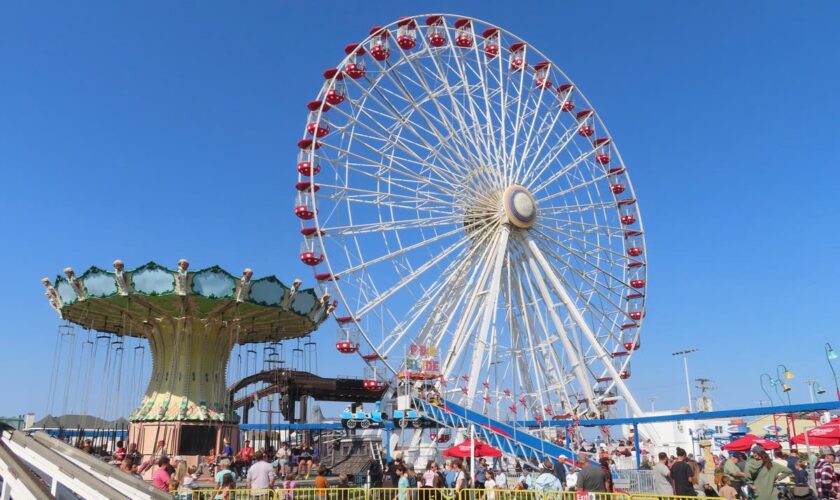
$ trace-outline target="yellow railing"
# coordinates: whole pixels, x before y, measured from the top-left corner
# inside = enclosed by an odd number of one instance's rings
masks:
[[[277,491],[270,489],[251,489],[243,488],[228,490],[221,490],[213,488],[206,489],[184,490],[179,490],[171,492],[173,497],[178,500],[213,500],[217,499],[222,500],[278,500]]]
[[[260,490],[238,489],[223,491],[216,489],[179,490],[172,493],[174,498],[181,500],[242,500],[246,499],[263,500],[693,500],[697,499],[693,496],[665,495],[650,493],[620,493],[569,491],[516,490],[500,489],[489,490],[481,489],[421,488],[326,488],[303,487],[291,489],[264,489]],[[706,497],[707,500],[724,500],[718,497]]]

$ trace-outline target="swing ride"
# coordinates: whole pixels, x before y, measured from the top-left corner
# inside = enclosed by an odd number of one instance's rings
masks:
[[[54,283],[47,278],[42,279],[50,304],[67,323],[60,328],[59,346],[75,334],[74,324],[88,331],[81,347],[80,365],[89,370],[96,364],[92,357],[97,347],[106,353],[111,371],[105,373],[109,383],[118,383],[128,368],[124,361],[130,338],[146,342],[135,344],[135,353],[147,345],[151,355],[151,374],[140,405],[130,413],[129,441],[137,444],[141,453],[152,453],[160,441],[164,442],[168,453],[189,456],[202,454],[225,439],[238,444],[238,415],[232,407],[225,378],[229,357],[235,345],[269,345],[283,340],[304,337],[325,320],[334,305],[327,294],[319,296],[311,289],[303,290],[299,279],[289,287],[273,276],[252,280],[253,271],[246,269],[239,279],[217,266],[190,272],[188,260],[181,259],[174,271],[152,262],[130,271],[117,259],[112,273],[93,266],[78,277],[70,267]],[[63,392],[66,409],[68,395],[80,385],[90,388],[90,381],[73,377],[72,351],[67,375],[63,378],[56,369],[51,387],[51,399]],[[77,398],[90,398],[86,388]],[[56,358],[66,356],[58,348]],[[119,408],[119,402],[112,401],[110,405]],[[91,353],[90,359],[85,359],[85,352]],[[139,379],[136,371],[129,376]]]

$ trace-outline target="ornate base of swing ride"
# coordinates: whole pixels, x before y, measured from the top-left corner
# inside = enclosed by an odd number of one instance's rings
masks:
[[[128,442],[136,443],[145,460],[156,452],[157,442],[164,441],[167,455],[171,457],[178,456],[183,457],[188,465],[197,465],[206,460],[208,453],[211,449],[218,451],[223,448],[223,440],[228,439],[234,451],[239,448],[239,425],[234,423],[194,422],[172,421],[174,422],[135,422],[130,424]]]

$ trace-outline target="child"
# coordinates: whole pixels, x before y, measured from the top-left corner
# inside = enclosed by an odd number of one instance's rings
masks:
[[[281,485],[283,492],[283,496],[284,500],[292,500],[294,493],[293,491],[296,485],[295,476],[294,472],[289,472],[286,476],[284,480]]]
[[[722,484],[718,492],[721,497],[727,500],[735,500],[737,495],[737,491],[731,486],[731,482],[730,478],[724,476],[721,480]]]
[[[231,500],[232,498],[231,492],[235,487],[236,485],[233,474],[224,474],[222,481],[220,491],[221,500]],[[219,498],[219,495],[216,495],[216,498]]]
[[[184,489],[192,489],[194,485],[194,482],[198,479],[197,468],[194,464],[187,469],[188,475],[184,476],[182,487]]]

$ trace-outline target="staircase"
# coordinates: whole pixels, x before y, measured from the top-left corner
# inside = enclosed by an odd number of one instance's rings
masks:
[[[524,428],[512,426],[495,420],[447,400],[442,401],[442,406],[435,406],[426,401],[415,397],[414,404],[424,413],[424,417],[435,422],[439,425],[456,431],[460,429],[468,429],[473,425],[476,438],[497,448],[504,453],[527,459],[543,460],[548,457],[554,459],[561,456],[574,459],[575,455],[572,451],[551,442],[543,440],[531,434]]]

